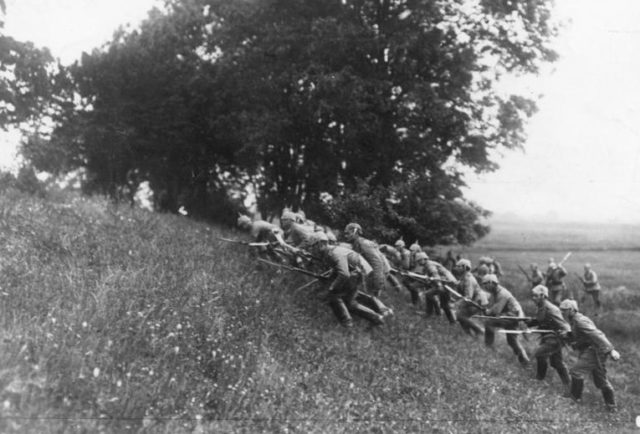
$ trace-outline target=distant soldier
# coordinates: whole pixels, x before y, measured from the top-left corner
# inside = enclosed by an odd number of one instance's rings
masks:
[[[566,287],[563,279],[567,274],[566,269],[561,265],[556,264],[552,257],[547,270],[545,285],[549,291],[549,297],[552,303],[559,305],[566,295]]]
[[[536,349],[534,355],[537,367],[537,380],[543,380],[546,376],[549,363],[556,370],[564,386],[568,390],[570,383],[569,373],[566,365],[563,360],[563,336],[567,334],[570,330],[570,326],[564,319],[559,308],[548,300],[548,289],[542,285],[538,285],[531,290],[532,298],[537,307],[536,315],[533,319],[527,322],[527,326],[536,326],[542,330],[550,330],[550,333],[541,334],[539,340],[539,345]]]
[[[416,264],[416,254],[423,251],[421,247],[416,240],[409,248],[410,254],[410,268],[414,268]]]
[[[394,243],[395,248],[397,249],[401,256],[401,261],[400,265],[401,269],[406,270],[411,270],[411,251],[405,247],[405,243],[401,238]]]
[[[569,338],[574,349],[578,351],[578,359],[569,371],[571,377],[570,396],[580,403],[583,391],[585,376],[591,376],[596,387],[600,389],[607,409],[611,412],[616,412],[616,406],[613,388],[607,377],[605,364],[608,357],[615,361],[619,360],[620,356],[603,332],[596,327],[591,319],[578,312],[578,307],[575,300],[563,300],[560,305],[560,309],[564,318],[572,326]]]
[[[298,265],[301,265],[299,257],[304,250],[308,249],[309,245],[310,236],[314,233],[313,229],[309,227],[296,222],[296,220],[301,217],[289,211],[284,211],[280,219],[280,224],[284,232],[285,238],[285,245],[283,246],[292,256],[292,261]]]
[[[345,238],[352,244],[353,250],[360,254],[371,266],[372,272],[367,275],[365,281],[365,286],[368,293],[378,299],[385,288],[385,282],[389,279],[391,268],[386,258],[380,251],[376,243],[363,237],[362,235],[363,231],[361,226],[357,223],[350,223],[345,227],[344,234]],[[386,307],[381,306],[381,310],[386,314]]]
[[[414,306],[419,306],[420,296],[421,292],[425,291],[427,286],[426,283],[415,280],[416,279],[406,278],[405,281],[405,285],[408,289],[411,295],[411,301]],[[418,255],[416,263],[414,267],[409,270],[413,273],[426,276],[428,271],[427,272],[427,267],[428,255],[423,252],[419,252],[423,254]],[[439,305],[438,307],[438,313],[439,311]]]
[[[532,263],[530,267],[531,271],[531,277],[530,282],[532,286],[532,288],[545,283],[545,278],[543,274],[539,268],[537,263]]]
[[[489,267],[485,264],[479,264],[477,267],[472,270],[472,274],[474,275],[477,280],[481,282],[484,276],[490,274],[489,269]]]
[[[487,256],[479,257],[478,264],[475,270],[476,274],[480,274],[478,270],[480,267],[484,267],[482,271],[483,273],[485,268],[488,272],[484,274],[494,274],[499,277],[503,275],[501,266],[498,261],[493,258]]]
[[[498,277],[493,274],[488,274],[483,277],[482,283],[483,287],[492,295],[490,307],[486,311],[486,316],[523,317],[523,311],[521,306],[514,296],[505,288],[499,284]],[[514,320],[503,320],[498,319],[485,321],[485,344],[492,349],[495,338],[495,328],[503,328],[506,330],[516,330],[518,327],[518,322]],[[525,350],[520,343],[518,334],[507,334],[506,339],[508,344],[518,358],[519,362],[524,366],[528,366],[529,360]]]
[[[384,325],[383,315],[380,314],[358,302],[358,287],[363,281],[365,276],[371,272],[371,267],[362,256],[352,250],[339,246],[329,246],[327,236],[322,233],[317,233],[310,239],[310,248],[313,253],[318,255],[332,267],[334,279],[328,289],[328,303],[337,318],[342,325],[348,328],[353,326],[352,314],[365,318],[374,325]]]
[[[456,267],[457,261],[454,256],[452,250],[448,250],[446,256],[443,261],[442,263],[449,271],[453,271],[454,267]]]
[[[459,281],[457,288],[457,293],[483,307],[487,306],[488,302],[488,295],[482,289],[471,272],[471,262],[466,259],[460,259],[457,263],[455,268]],[[472,304],[464,299],[460,299],[458,303],[456,314],[457,319],[464,331],[471,336],[478,336],[484,333],[484,329],[471,319],[472,315],[482,314],[482,310]]]
[[[266,242],[270,244],[269,246],[262,246],[258,247],[258,253],[262,255],[267,255],[278,262],[283,259],[276,254],[273,248],[273,246],[284,245],[284,235],[281,228],[273,224],[263,220],[258,220],[252,221],[251,218],[245,215],[242,215],[238,218],[237,223],[238,227],[243,230],[249,232],[254,241],[259,243]]]
[[[451,309],[451,295],[444,287],[445,283],[457,285],[457,281],[453,274],[441,264],[435,261],[430,260],[428,256],[425,252],[420,252],[416,255],[416,259],[420,258],[421,261],[425,261],[426,275],[433,279],[437,279],[427,285],[427,290],[424,294],[425,298],[425,307],[427,318],[433,314],[440,315],[440,310],[444,311],[447,318],[451,324],[455,324],[456,320],[455,316]]]
[[[584,266],[584,274],[580,279],[583,284],[586,294],[591,296],[593,300],[595,308],[595,316],[597,316],[600,311],[601,307],[600,296],[601,287],[596,272],[592,269],[590,264],[587,262]]]
[[[400,252],[394,247],[387,244],[380,244],[379,249],[387,259],[394,268],[398,269],[402,269],[402,256]]]

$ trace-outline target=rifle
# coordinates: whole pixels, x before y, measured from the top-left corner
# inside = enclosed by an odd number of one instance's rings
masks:
[[[237,240],[220,237],[217,238],[222,241],[229,242],[244,245],[254,247],[265,247],[270,245],[270,243],[266,242],[250,242],[241,240]]]
[[[330,276],[329,272],[321,273],[317,273],[301,268],[291,266],[284,264],[279,264],[262,258],[258,258],[258,261],[265,263],[269,265],[278,267],[283,268],[287,270],[296,272],[307,275],[319,280],[328,280]]]
[[[571,256],[572,252],[570,251],[569,251],[558,264],[558,267],[562,266],[565,261]]]
[[[390,269],[392,273],[400,275],[418,281],[422,283],[441,282],[449,282],[449,280],[435,277],[431,277],[408,271],[399,270],[395,268],[391,267]]]
[[[579,274],[575,272],[574,271],[575,276],[584,284],[585,284],[585,280],[584,280],[583,276],[582,276]]]
[[[530,317],[524,317],[502,316],[496,316],[476,315],[471,316],[474,318],[483,319],[489,319],[496,320],[494,319],[509,321],[530,321],[534,318]]]
[[[448,292],[457,297],[460,298],[475,307],[481,310],[482,311],[484,311],[484,308],[477,303],[467,297],[466,297],[459,293],[449,286],[445,284],[444,287]]]
[[[519,270],[524,274],[526,278],[529,283],[533,283],[533,279],[532,279],[521,265],[518,265]]]
[[[497,331],[498,333],[511,334],[522,334],[524,335],[534,333],[552,333],[557,334],[557,332],[553,330],[536,329],[518,330],[512,330],[498,329]]]

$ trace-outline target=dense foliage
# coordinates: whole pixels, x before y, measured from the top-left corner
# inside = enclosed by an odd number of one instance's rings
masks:
[[[50,140],[31,140],[24,152],[38,167],[57,170],[84,167],[88,174],[85,189],[130,198],[142,180],[150,181],[158,208],[175,212],[182,206],[194,215],[211,218],[227,215],[249,195],[254,195],[262,215],[276,215],[284,206],[303,210],[328,224],[340,225],[343,221],[372,219],[371,209],[378,210],[369,235],[386,239],[401,236],[426,242],[472,242],[489,230],[482,222],[488,211],[463,198],[464,170],[493,171],[492,151],[523,146],[525,121],[535,110],[535,103],[520,96],[500,94],[497,84],[501,75],[536,72],[542,63],[556,58],[549,45],[555,33],[550,14],[551,3],[538,0],[507,1],[367,0],[172,0],[164,11],[154,10],[138,30],[118,32],[111,43],[84,56],[69,72],[81,102],[67,111]],[[358,214],[352,201],[369,203]]]

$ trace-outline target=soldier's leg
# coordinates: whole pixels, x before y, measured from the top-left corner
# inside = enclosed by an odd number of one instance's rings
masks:
[[[349,328],[353,326],[353,322],[351,316],[345,303],[341,296],[338,294],[331,294],[330,292],[328,299],[328,303],[334,314],[342,326]]]
[[[588,349],[581,352],[578,356],[576,363],[570,368],[569,372],[571,379],[570,393],[572,398],[578,401],[581,399],[584,386],[584,380],[585,376],[590,374],[597,366],[597,360],[595,353],[592,349]]]
[[[357,295],[355,300],[359,303],[366,307],[383,316],[393,315],[393,310],[387,306],[378,298],[372,295],[361,292],[363,291],[358,291]]]
[[[542,381],[545,377],[548,369],[548,364],[547,359],[549,359],[557,352],[558,348],[557,342],[546,339],[541,342],[534,352],[534,358],[536,359],[537,373],[537,379]],[[553,361],[551,361],[552,367],[553,365]]]
[[[560,378],[562,383],[566,386],[568,386],[570,382],[570,378],[567,366],[564,362],[562,354],[562,349],[560,348],[557,352],[553,353],[550,357],[550,364],[557,372]]]
[[[593,369],[592,374],[593,381],[595,386],[600,389],[606,406],[609,411],[616,411],[616,406],[613,386],[609,381],[606,374],[606,369],[604,363],[605,356],[596,354],[597,366]]]
[[[387,280],[395,290],[397,292],[402,292],[403,287],[402,283],[392,274],[390,273],[388,274],[387,275]]]
[[[439,291],[438,288],[431,288],[425,292],[424,297],[425,295],[425,310],[427,317],[435,313],[437,316],[441,315],[441,311],[440,306],[438,303],[437,296]]]
[[[601,308],[600,295],[600,291],[598,290],[594,291],[592,291],[591,295],[594,302],[595,309],[596,311],[596,315],[600,312]]]
[[[554,289],[550,289],[550,301],[557,306],[561,303],[562,299],[562,293],[561,288],[552,288]]]
[[[495,339],[495,330],[493,326],[489,324],[485,324],[485,330],[484,337],[485,345],[489,347],[492,347],[494,343]]]
[[[358,291],[356,286],[352,285],[348,293],[344,298],[350,313],[366,319],[376,325],[382,325],[384,322],[382,318],[382,315],[378,314],[371,309],[357,302],[356,299]]]
[[[525,366],[529,364],[529,359],[526,352],[524,348],[521,344],[519,340],[519,336],[514,334],[508,334],[506,338],[508,344],[512,349],[515,355],[517,356],[520,363]]]
[[[450,324],[455,324],[456,320],[455,316],[451,309],[450,298],[448,292],[444,292],[439,294],[438,298],[443,311],[444,311],[447,318]]]

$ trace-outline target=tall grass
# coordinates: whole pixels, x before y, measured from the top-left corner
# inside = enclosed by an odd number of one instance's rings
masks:
[[[445,322],[416,315],[410,307],[408,294],[386,293],[384,299],[396,309],[396,318],[379,331],[357,320],[353,333],[344,332],[322,301],[318,286],[293,293],[308,278],[259,267],[242,246],[220,242],[216,237],[235,234],[174,216],[156,214],[115,205],[103,199],[71,197],[45,201],[8,191],[0,196],[0,400],[2,432],[319,432],[549,432],[556,431],[605,432],[630,428],[638,409],[637,366],[626,357],[612,371],[622,410],[612,417],[601,412],[601,399],[590,386],[581,407],[561,398],[559,381],[552,374],[546,382],[533,381],[532,369],[521,369],[501,338],[494,353]],[[536,342],[525,343],[531,351]]]

